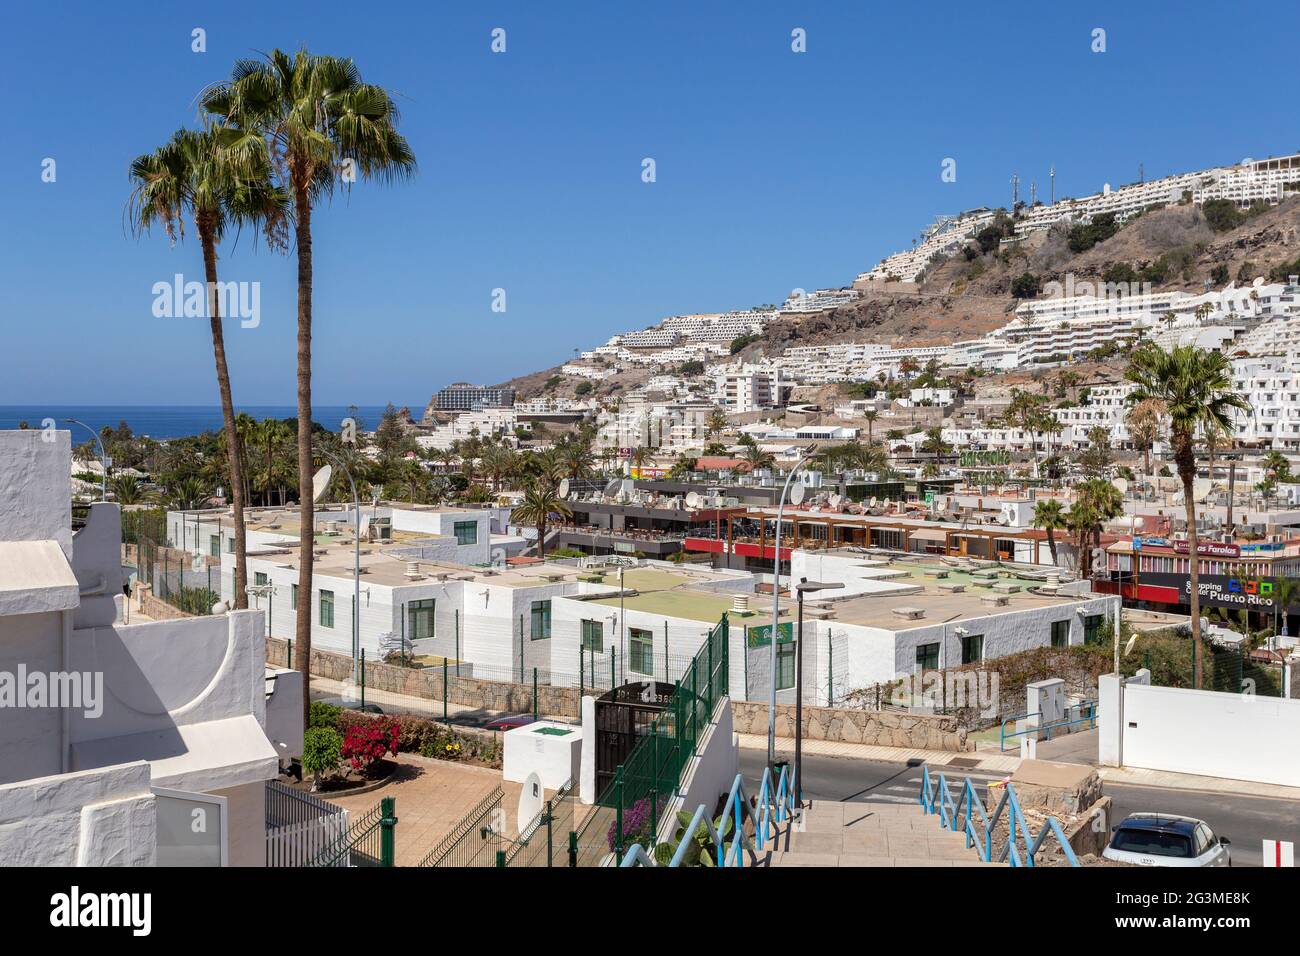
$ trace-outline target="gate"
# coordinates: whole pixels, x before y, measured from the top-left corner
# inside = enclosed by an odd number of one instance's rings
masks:
[[[265,799],[266,843],[266,867],[305,867],[330,848],[345,839],[348,831],[348,811],[312,795],[306,794],[273,780],[267,782]]]
[[[603,793],[612,782],[619,767],[635,747],[650,731],[651,726],[667,707],[676,685],[655,681],[646,681],[624,684],[599,697],[595,704],[595,716],[596,792]]]

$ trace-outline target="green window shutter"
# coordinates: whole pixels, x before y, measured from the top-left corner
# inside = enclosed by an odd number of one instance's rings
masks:
[[[551,638],[551,600],[532,601],[531,610],[531,631],[530,635],[532,640],[542,640]]]
[[[332,591],[321,590],[320,593],[320,623],[322,627],[332,628],[334,625],[334,595]]]
[[[603,622],[596,620],[582,620],[581,625],[582,650],[604,653],[603,638]]]
[[[653,650],[653,636],[652,631],[633,628],[629,630],[629,669],[637,673],[649,675],[653,674],[654,657]]]

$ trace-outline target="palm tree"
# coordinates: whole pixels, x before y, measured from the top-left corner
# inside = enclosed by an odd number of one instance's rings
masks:
[[[728,419],[724,411],[720,408],[715,407],[710,413],[706,421],[705,427],[707,435],[711,437],[719,434],[726,430],[729,424]]]
[[[544,476],[540,476],[527,486],[522,502],[512,509],[511,522],[533,525],[537,530],[538,556],[544,560],[545,551],[546,528],[549,515],[553,512],[563,517],[572,517],[572,510],[565,500],[559,497],[557,485]]]
[[[1132,441],[1142,449],[1144,457],[1144,475],[1150,475],[1151,471],[1150,455],[1152,445],[1160,435],[1160,420],[1163,413],[1163,407],[1160,402],[1153,400],[1146,400],[1136,404],[1129,410],[1126,419]]]
[[[1054,534],[1055,530],[1063,530],[1067,528],[1062,502],[1058,499],[1038,499],[1035,505],[1033,526],[1045,530],[1053,565],[1058,565],[1057,547]]]
[[[764,468],[771,468],[775,463],[775,456],[770,452],[759,448],[756,444],[746,444],[741,457],[750,465],[751,472]]]
[[[143,487],[134,475],[118,475],[108,478],[107,485],[115,500],[123,506],[143,503],[147,498]]]
[[[246,546],[243,513],[246,501],[241,446],[237,430],[221,323],[216,250],[229,225],[260,222],[270,246],[282,247],[285,195],[271,184],[269,165],[263,162],[237,163],[231,150],[239,141],[238,133],[212,126],[201,131],[178,130],[166,144],[133,160],[128,174],[134,185],[128,204],[129,227],[137,236],[160,224],[171,240],[184,235],[185,216],[192,216],[201,248],[207,286],[210,327],[230,468],[231,499],[235,529],[235,567],[234,602],[237,609],[247,608]]]
[[[920,450],[934,455],[934,469],[937,473],[940,458],[951,451],[952,446],[943,439],[942,429],[938,427],[931,427],[926,430],[924,439],[920,446]]]
[[[875,422],[879,416],[879,411],[875,409],[869,409],[864,412],[864,418],[867,422],[868,438],[868,444],[873,443],[873,427]]]
[[[1170,422],[1170,439],[1175,465],[1183,486],[1188,540],[1191,629],[1196,652],[1195,687],[1201,688],[1204,652],[1201,645],[1198,542],[1195,499],[1193,486],[1196,473],[1195,449],[1197,432],[1217,428],[1228,431],[1232,428],[1232,410],[1250,411],[1249,403],[1232,389],[1231,365],[1222,353],[1201,350],[1189,345],[1176,347],[1167,352],[1160,348],[1144,347],[1134,352],[1124,376],[1137,386],[1127,399],[1133,404],[1152,399],[1163,403]]]
[[[388,181],[414,174],[416,157],[396,129],[397,109],[387,90],[364,82],[352,59],[313,55],[302,49],[292,56],[276,48],[262,60],[237,60],[229,80],[203,93],[202,107],[248,135],[240,140],[238,152],[253,164],[267,163],[287,176],[289,197],[294,211],[294,231],[298,270],[297,347],[298,469],[300,505],[299,589],[301,594],[311,595],[313,579],[314,505],[312,498],[311,346],[312,330],[312,214],[314,205],[332,192],[336,184],[353,182],[357,176]],[[296,633],[303,676],[304,723],[307,719],[310,700],[311,615],[300,612],[296,618]]]
[[[180,478],[166,486],[160,498],[168,510],[182,511],[202,509],[208,506],[211,496],[211,487],[196,475]]]

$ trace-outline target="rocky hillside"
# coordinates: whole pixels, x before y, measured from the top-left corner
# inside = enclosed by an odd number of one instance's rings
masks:
[[[740,356],[749,359],[779,355],[790,346],[872,340],[895,345],[936,345],[977,337],[1006,324],[1021,301],[1037,296],[1052,281],[1064,283],[1070,273],[1077,281],[1121,281],[1150,284],[1152,291],[1203,291],[1207,281],[1220,288],[1229,281],[1245,283],[1261,276],[1271,282],[1300,271],[1300,201],[1300,196],[1250,215],[1179,205],[1149,211],[1115,230],[1102,224],[1071,230],[1065,223],[1015,243],[1000,244],[995,236],[969,240],[966,248],[933,265],[913,291],[870,293],[847,307],[771,323],[762,337],[744,349]],[[556,383],[554,368],[510,381],[524,397],[542,394],[571,397],[578,382],[568,378]],[[595,385],[596,394],[608,395],[634,386],[648,377],[646,371],[633,371]]]

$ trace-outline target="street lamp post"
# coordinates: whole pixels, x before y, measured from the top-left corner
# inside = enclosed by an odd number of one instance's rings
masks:
[[[798,806],[802,806],[802,709],[803,687],[803,614],[805,594],[830,589],[840,589],[844,587],[843,582],[828,583],[810,582],[805,578],[796,586],[797,602],[796,659],[796,686],[795,755],[794,794]]]
[[[110,465],[110,461],[106,455],[103,443],[98,432],[83,422],[72,418],[66,418],[65,423],[77,424],[91,432],[97,443],[99,445],[102,471],[101,478],[101,500],[106,502],[106,482],[107,472]]]
[[[354,593],[351,618],[352,634],[352,683],[357,685],[359,665],[359,570],[360,546],[360,508],[356,485],[349,469],[344,461],[329,452],[322,451],[318,453],[341,468],[347,477],[352,491],[354,509]]]
[[[810,445],[788,474],[778,503],[773,566],[772,622],[769,661],[770,672],[768,728],[768,767],[775,765],[776,683],[776,674],[780,584],[780,553],[783,510],[792,479],[816,451],[816,445]],[[792,504],[797,505],[802,501],[803,493],[802,485],[797,485]]]

